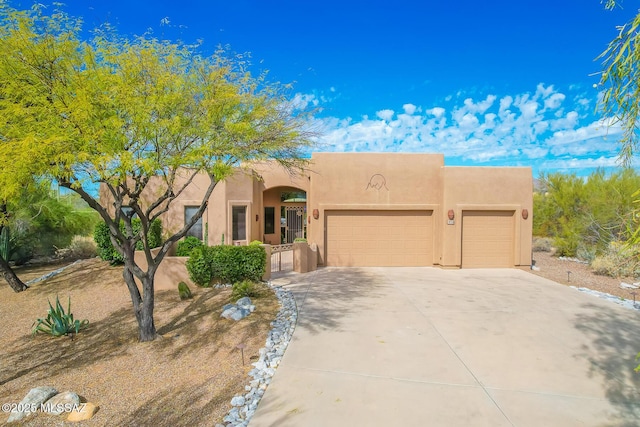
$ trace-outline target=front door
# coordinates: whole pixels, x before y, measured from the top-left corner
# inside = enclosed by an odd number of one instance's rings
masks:
[[[305,238],[305,207],[285,207],[285,242],[282,243],[293,243],[296,238]]]

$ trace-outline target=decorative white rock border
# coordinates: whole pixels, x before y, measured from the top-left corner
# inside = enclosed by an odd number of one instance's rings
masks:
[[[572,288],[577,290],[606,300],[617,304],[629,309],[640,310],[640,302],[634,304],[634,300],[624,299],[617,296],[602,292],[583,287],[569,286]]]
[[[271,380],[282,358],[294,332],[297,320],[297,308],[292,292],[269,282],[269,287],[273,290],[281,305],[275,320],[271,324],[272,328],[269,333],[264,347],[259,350],[259,360],[251,364],[255,367],[248,373],[252,380],[245,387],[246,394],[235,396],[231,401],[232,408],[224,418],[224,424],[217,424],[216,427],[246,427],[257,408],[258,404]]]

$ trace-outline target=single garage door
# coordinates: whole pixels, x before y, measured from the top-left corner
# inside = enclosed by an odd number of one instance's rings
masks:
[[[462,267],[514,267],[514,211],[463,211],[462,238]]]
[[[326,211],[326,266],[433,266],[433,236],[432,211]]]

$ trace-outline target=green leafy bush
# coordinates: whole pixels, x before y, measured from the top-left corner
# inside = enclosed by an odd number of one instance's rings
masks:
[[[182,240],[178,242],[176,252],[176,256],[190,256],[193,249],[204,246],[202,241],[196,237],[192,236],[187,236]]]
[[[190,278],[196,285],[203,287],[210,287],[213,278],[212,259],[212,252],[210,247],[201,246],[193,249],[189,258],[186,263],[186,267]]]
[[[253,281],[249,280],[242,280],[244,281],[237,282],[232,285],[232,300],[236,301],[241,298],[246,297],[253,297],[257,296],[257,292],[256,285]]]
[[[234,283],[246,280],[260,281],[265,272],[266,256],[264,249],[260,246],[237,246],[221,245],[218,246],[195,248],[186,264],[191,280],[200,286],[208,286],[213,279],[217,280],[223,283]]]
[[[259,246],[263,244],[263,242],[258,240],[254,240],[249,243],[249,246]]]
[[[307,239],[305,238],[295,238],[294,241],[294,243],[301,242],[307,242]]]
[[[574,174],[554,173],[540,176],[540,184],[533,196],[533,236],[552,237],[558,255],[575,256],[588,260],[607,251],[609,242],[628,239],[630,233],[637,229],[637,225],[634,221],[634,215],[637,208],[633,201],[638,197],[634,194],[640,186],[640,174],[631,169],[625,169],[608,175],[602,170],[598,170],[585,179]]]
[[[112,264],[120,264],[124,262],[122,255],[114,247],[110,239],[110,232],[107,223],[101,222],[96,225],[94,233],[94,240],[96,243],[98,256],[103,260],[108,261]]]
[[[181,300],[191,299],[193,296],[188,286],[185,282],[181,281],[178,285],[178,289],[179,295]]]
[[[101,222],[96,225],[94,232],[94,240],[98,248],[98,255],[103,260],[108,261],[112,264],[122,264],[124,261],[123,257],[115,248],[112,244],[110,237],[110,232],[108,227],[105,222]],[[162,243],[162,225],[161,220],[157,219],[151,222],[147,235],[149,246],[151,248],[159,247]],[[139,218],[135,218],[131,220],[132,228],[134,235],[140,232],[142,226]],[[136,243],[136,250],[142,250],[145,248],[141,240]],[[120,222],[120,230],[124,232],[125,228],[124,221]]]
[[[266,261],[266,255],[264,249],[260,246],[215,246],[211,247],[212,253],[212,273],[214,278],[219,280],[224,283],[235,283],[247,279],[259,282],[264,274]]]
[[[37,319],[32,330],[32,335],[39,333],[45,333],[57,337],[73,333],[77,334],[82,329],[88,325],[89,321],[85,319],[84,321],[75,320],[70,307],[70,296],[69,299],[66,313],[60,302],[58,297],[56,297],[56,305],[55,309],[49,301],[49,309],[46,317]]]

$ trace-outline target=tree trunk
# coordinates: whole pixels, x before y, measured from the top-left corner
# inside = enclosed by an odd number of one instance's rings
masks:
[[[0,272],[4,278],[15,292],[21,292],[29,288],[17,277],[17,276],[11,268],[6,260],[0,256]]]
[[[139,340],[141,342],[153,341],[157,336],[153,315],[154,309],[154,277],[155,269],[150,268],[146,275],[141,279],[143,292],[141,294],[135,281],[134,276],[130,269],[125,265],[123,275],[131,296],[134,308],[134,313],[138,322]]]

